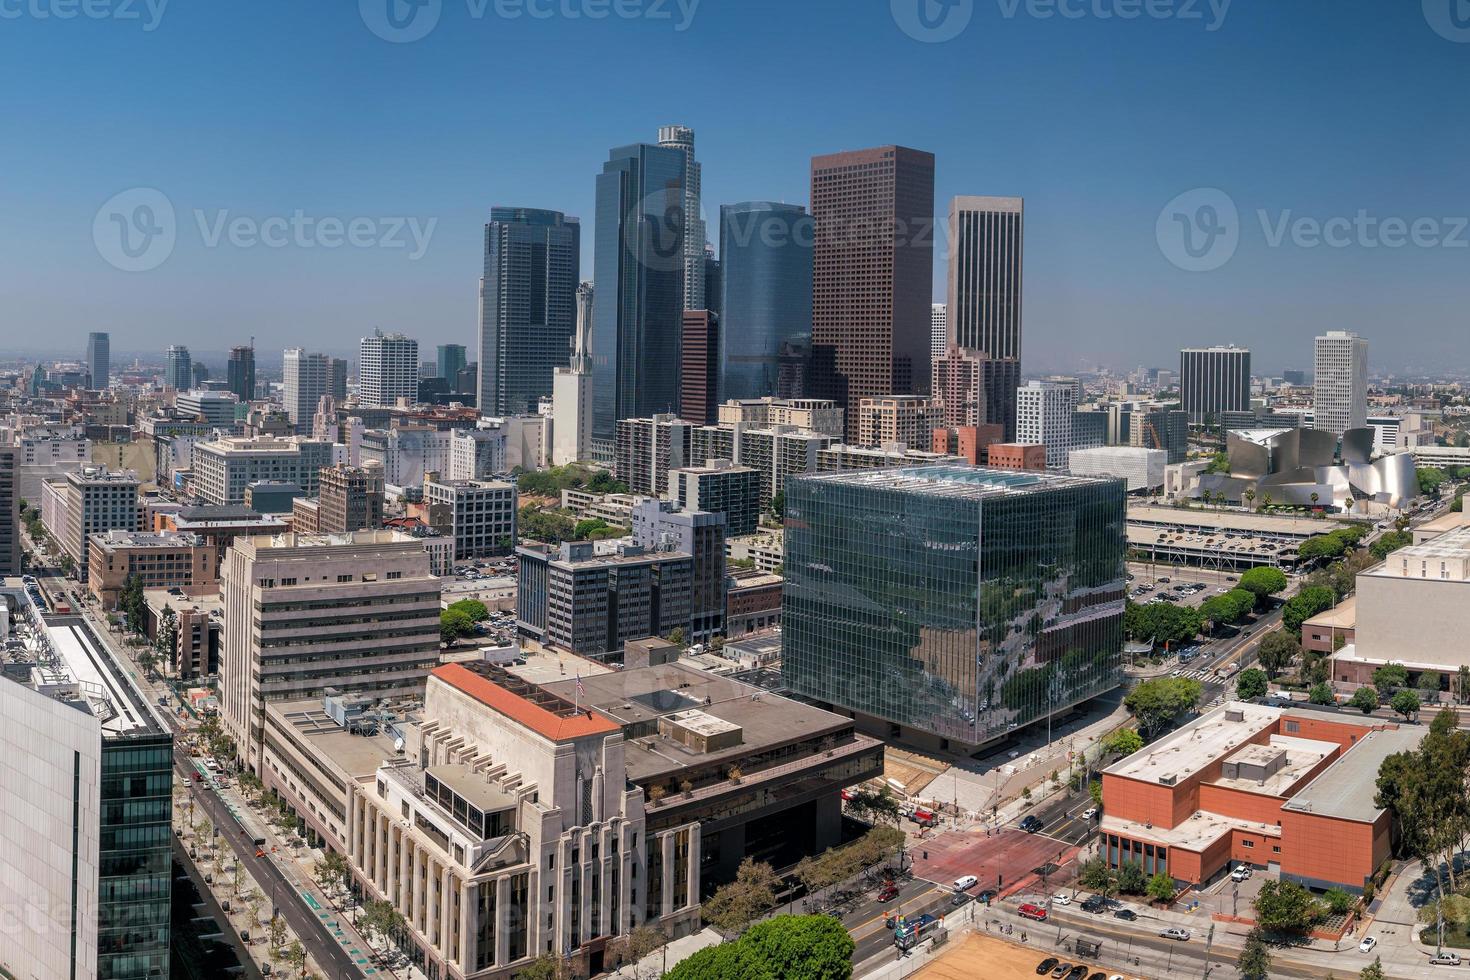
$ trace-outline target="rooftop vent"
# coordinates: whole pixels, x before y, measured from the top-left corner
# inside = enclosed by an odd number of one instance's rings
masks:
[[[1226,721],[1231,722],[1243,722],[1245,719],[1243,710],[1233,708],[1227,710],[1224,716]]]

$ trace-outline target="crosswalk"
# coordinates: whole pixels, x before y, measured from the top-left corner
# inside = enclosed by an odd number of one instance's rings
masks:
[[[1202,680],[1212,676],[1214,671],[1199,669],[1190,669],[1181,671],[1177,676],[1180,678]]]

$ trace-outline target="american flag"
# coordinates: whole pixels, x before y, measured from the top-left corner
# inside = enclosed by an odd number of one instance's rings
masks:
[[[577,675],[575,688],[578,698],[585,696],[585,689],[581,680],[580,675]]]

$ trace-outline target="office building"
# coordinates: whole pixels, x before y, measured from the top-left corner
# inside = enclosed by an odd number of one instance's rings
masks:
[[[993,403],[986,422],[1005,424],[1007,439],[1015,439],[1015,391],[1020,379],[1023,336],[1024,202],[1020,198],[960,196],[951,199],[948,217],[949,259],[947,269],[947,344],[978,352],[1008,366],[998,369],[1015,383],[1000,383],[989,389]]]
[[[283,370],[283,399],[286,412],[297,434],[308,432],[321,398],[331,394],[332,359],[322,353],[309,353],[300,348],[291,348],[284,351]]]
[[[196,494],[207,503],[219,505],[244,504],[247,486],[260,482],[288,482],[296,484],[306,497],[317,496],[320,470],[333,464],[333,444],[293,436],[252,438],[228,437],[194,444],[193,479]]]
[[[895,146],[813,157],[811,165],[811,198],[815,232],[812,337],[812,378],[816,396],[832,399],[848,411],[845,432],[849,441],[856,439],[859,423],[853,410],[864,397],[928,393],[930,382],[930,313],[933,274],[934,158],[931,153]]]
[[[234,425],[236,417],[236,408],[239,403],[238,397],[231,392],[199,390],[195,389],[179,393],[175,402],[175,407],[178,413],[186,418],[201,419],[213,426],[229,427]]]
[[[429,478],[424,481],[423,493],[429,525],[454,542],[454,556],[456,560],[509,554],[517,540],[517,489],[512,483],[488,480],[449,480]]]
[[[508,434],[504,427],[497,426],[492,428],[465,429],[450,432],[450,460],[446,476],[453,480],[478,480],[509,473],[511,469],[507,462]]]
[[[372,336],[362,338],[360,342],[358,368],[358,403],[365,407],[395,407],[401,403],[410,405],[417,402],[418,365],[419,361],[418,342],[400,333],[386,334],[376,329]]]
[[[675,500],[643,500],[632,508],[631,538],[640,546],[649,552],[673,552],[690,555],[693,559],[689,620],[684,634],[693,640],[705,641],[724,632],[726,594],[725,559],[726,518],[723,513],[683,510]]]
[[[93,534],[114,530],[139,531],[140,514],[138,498],[139,480],[133,471],[113,472],[104,467],[87,466],[77,472],[69,473],[62,479],[48,480],[43,484],[41,511],[43,525],[66,557],[70,559],[80,580],[86,582],[89,566],[88,541]]]
[[[1065,469],[1073,443],[1073,416],[1076,409],[1076,391],[1071,385],[1032,381],[1017,390],[1017,441],[1026,444],[1040,444],[1046,446],[1047,467],[1054,469]]]
[[[567,364],[577,316],[576,294],[580,273],[581,238],[579,221],[555,211],[524,208],[496,207],[485,229],[480,299],[478,408],[483,416],[500,416],[536,412],[539,399],[552,394],[554,370]]]
[[[592,334],[593,456],[602,463],[613,459],[619,420],[675,411],[679,400],[678,366],[684,304],[685,247],[684,236],[685,181],[689,156],[682,148],[641,143],[612,149],[596,184],[596,230],[594,279],[599,289]]]
[[[1121,685],[1125,583],[1124,497],[1121,482],[939,465],[793,478],[787,485],[783,610],[783,679],[795,694],[854,713],[860,722],[890,736],[965,753]]]
[[[566,542],[555,549],[545,545],[525,545],[518,548],[517,629],[523,636],[583,656],[599,658],[620,653],[627,641],[652,636],[668,636],[676,627],[690,633],[695,558],[690,553],[667,551],[649,552],[633,543],[625,542]]]
[[[668,472],[697,462],[691,455],[693,425],[669,413],[646,418],[620,419],[617,425],[615,472],[632,493],[661,496],[668,490]]]
[[[912,449],[896,443],[880,447],[863,447],[840,444],[834,444],[817,451],[817,472],[824,473],[851,470],[877,469],[931,465],[963,465],[966,461],[956,456],[938,455],[926,449]]]
[[[761,473],[752,467],[735,465],[728,460],[712,460],[703,465],[670,470],[668,496],[685,510],[719,513],[725,515],[725,533],[729,536],[747,535],[756,532],[761,512]]]
[[[1117,478],[1124,480],[1128,492],[1151,492],[1164,486],[1168,454],[1163,450],[1129,447],[1075,448],[1069,455],[1069,469],[1073,476]]]
[[[1179,464],[1186,461],[1188,454],[1189,414],[1181,410],[1159,408],[1155,409],[1136,409],[1129,414],[1127,444],[1134,447],[1163,450],[1168,454],[1168,464]]]
[[[1182,410],[1188,413],[1190,425],[1218,427],[1221,413],[1250,411],[1251,351],[1231,345],[1206,348],[1188,348],[1181,351],[1180,393]]]
[[[1145,875],[1166,874],[1178,885],[1204,885],[1232,865],[1278,871],[1281,879],[1321,891],[1334,887],[1360,894],[1379,867],[1390,859],[1394,830],[1390,813],[1374,804],[1379,768],[1390,755],[1415,750],[1427,731],[1425,727],[1404,727],[1379,719],[1228,701],[1102,771],[1101,852],[1111,867],[1137,863]]]
[[[1108,433],[1110,418],[1108,412],[1092,408],[1075,410],[1072,417],[1072,451],[1105,447],[1109,444]]]
[[[900,444],[907,448],[927,450],[932,441],[932,430],[943,421],[943,411],[927,397],[908,395],[862,399],[858,406],[858,436],[856,444],[865,447],[879,447]]]
[[[763,201],[720,206],[721,279],[722,283],[718,400],[753,399],[777,395],[783,347],[790,344],[809,345],[812,325],[813,221],[802,206]]]
[[[592,282],[582,282],[577,289],[577,309],[576,328],[570,364],[556,368],[553,378],[552,439],[551,463],[560,466],[575,462],[591,460],[592,414],[590,331],[592,325],[595,291]]]
[[[181,345],[172,345],[167,348],[165,360],[164,387],[184,391],[194,387],[191,355],[187,346]]]
[[[930,334],[930,348],[931,360],[943,356],[948,346],[947,304],[935,303],[931,305]]]
[[[19,487],[18,451],[13,447],[0,445],[0,577],[21,575],[21,539],[19,509],[20,496]]]
[[[6,976],[48,978],[168,978],[170,973],[173,777],[172,735],[84,622],[35,630],[32,646],[12,650],[0,689],[0,799],[5,800],[5,818],[0,821],[0,889],[6,895],[10,923],[0,956]],[[26,594],[16,591],[5,597],[24,604]]]
[[[692,466],[708,465],[710,461],[724,459],[756,470],[760,476],[759,510],[766,510],[776,494],[781,492],[789,475],[817,472],[820,452],[839,442],[836,436],[787,426],[755,427],[743,422],[730,426],[708,426],[694,429],[691,439]]]
[[[155,516],[151,529],[157,531],[170,531],[197,536],[213,547],[216,555],[215,574],[218,578],[226,551],[237,537],[270,536],[286,531],[289,527],[286,521],[276,515],[263,515],[241,505],[203,505],[183,507],[175,511],[160,513]]]
[[[1319,430],[1331,432],[1340,438],[1348,429],[1361,428],[1367,426],[1367,366],[1368,342],[1352,332],[1330,331],[1315,338],[1314,413],[1314,426]]]
[[[221,714],[227,731],[248,768],[260,776],[262,727],[266,702],[320,696],[329,689],[346,695],[371,693],[388,696],[422,691],[426,675],[439,661],[440,580],[429,573],[427,553],[419,540],[390,531],[375,530],[339,534],[295,534],[237,539],[226,556],[221,581],[225,625],[220,674]]]
[[[226,376],[228,391],[233,392],[242,403],[252,401],[255,397],[256,388],[255,375],[255,353],[253,345],[232,347],[228,358]]]
[[[356,467],[343,463],[321,469],[318,493],[317,531],[328,533],[343,533],[381,527],[384,515],[385,482],[381,468],[374,465]]]
[[[976,426],[940,427],[932,430],[931,451],[937,454],[960,457],[972,465],[986,465],[989,447],[994,444],[1002,442],[1004,436],[1003,429],[997,425]]]
[[[244,504],[248,509],[267,515],[285,515],[294,513],[296,501],[304,499],[304,492],[299,485],[291,481],[275,480],[262,480],[247,484],[245,491]]]
[[[695,155],[695,134],[691,128],[679,125],[659,127],[658,145],[676,151],[683,156],[682,197],[678,212],[667,215],[665,219],[675,221],[682,230],[682,262],[684,309],[692,311],[716,309],[705,296],[709,270],[706,263],[706,232],[701,202],[702,168]]]
[[[345,402],[348,392],[348,362],[344,359],[332,357],[328,359],[327,386],[327,393],[338,403]]]
[[[436,376],[446,380],[453,384],[459,372],[467,366],[467,351],[465,345],[459,344],[443,344],[437,346],[435,368]]]
[[[987,457],[987,464],[990,468],[1014,471],[1043,471],[1047,469],[1047,448],[1041,444],[996,443],[988,446]]]
[[[760,398],[723,401],[718,407],[718,423],[721,427],[734,428],[744,425],[759,428],[789,428],[829,435],[840,439],[843,433],[844,415],[842,407],[832,400],[764,397]]]
[[[106,609],[115,609],[120,595],[128,580],[135,577],[145,589],[176,589],[188,595],[214,591],[217,587],[218,556],[213,546],[196,536],[174,532],[140,532],[112,530],[92,535],[88,540],[89,558],[88,589]]]
[[[110,387],[110,335],[106,332],[90,332],[88,336],[87,355],[87,364],[90,381],[89,387],[95,390],[104,390]]]
[[[943,424],[951,427],[993,425],[1000,426],[1004,438],[1015,439],[1016,407],[1015,389],[1021,384],[1019,361],[993,358],[981,351],[958,347],[949,347],[933,359],[932,401],[943,409]]]
[[[32,424],[28,421],[18,421],[15,425],[0,429],[0,446],[8,445],[16,454],[16,491],[19,498],[35,504],[41,500],[43,480],[59,479],[90,464],[93,445],[84,427],[47,424]],[[149,422],[145,419],[140,426],[146,434]]]
[[[718,315],[706,310],[687,310],[683,315],[683,332],[681,345],[680,400],[679,413],[681,417],[698,425],[711,424],[715,421],[717,392],[719,380],[719,355],[721,328]]]

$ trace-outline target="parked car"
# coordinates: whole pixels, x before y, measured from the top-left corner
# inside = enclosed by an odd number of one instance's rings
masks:
[[[1100,971],[1096,971],[1086,980],[1107,980],[1107,975]]]
[[[1053,957],[1049,957],[1040,962],[1035,971],[1037,975],[1044,975],[1048,974],[1055,968],[1058,963],[1057,959]]]
[[[1095,895],[1085,900],[1080,906],[1083,910],[1093,914],[1100,914],[1107,906],[1107,899],[1101,896]]]
[[[1057,893],[1052,900],[1053,904],[1057,906],[1067,906],[1071,904],[1072,899],[1065,893]]]
[[[1365,953],[1371,952],[1377,946],[1377,939],[1369,935],[1363,939],[1359,946],[1359,951]]]
[[[1429,964],[1433,966],[1460,966],[1461,962],[1460,957],[1455,953],[1446,951],[1442,951],[1430,957]]]
[[[1191,932],[1187,929],[1176,927],[1168,927],[1159,932],[1160,937],[1179,941],[1188,941],[1191,937]]]
[[[1125,921],[1134,921],[1138,918],[1137,913],[1127,907],[1114,910],[1113,916],[1118,919]]]
[[[1087,977],[1088,971],[1088,966],[1081,964],[1073,966],[1073,967],[1066,976],[1065,980],[1083,980]]]
[[[1073,964],[1066,962],[1062,962],[1055,967],[1052,971],[1051,976],[1058,979],[1067,975],[1071,971]]]
[[[1252,869],[1247,865],[1242,864],[1237,866],[1231,873],[1231,880],[1235,882],[1243,882],[1250,878],[1252,874]]]

